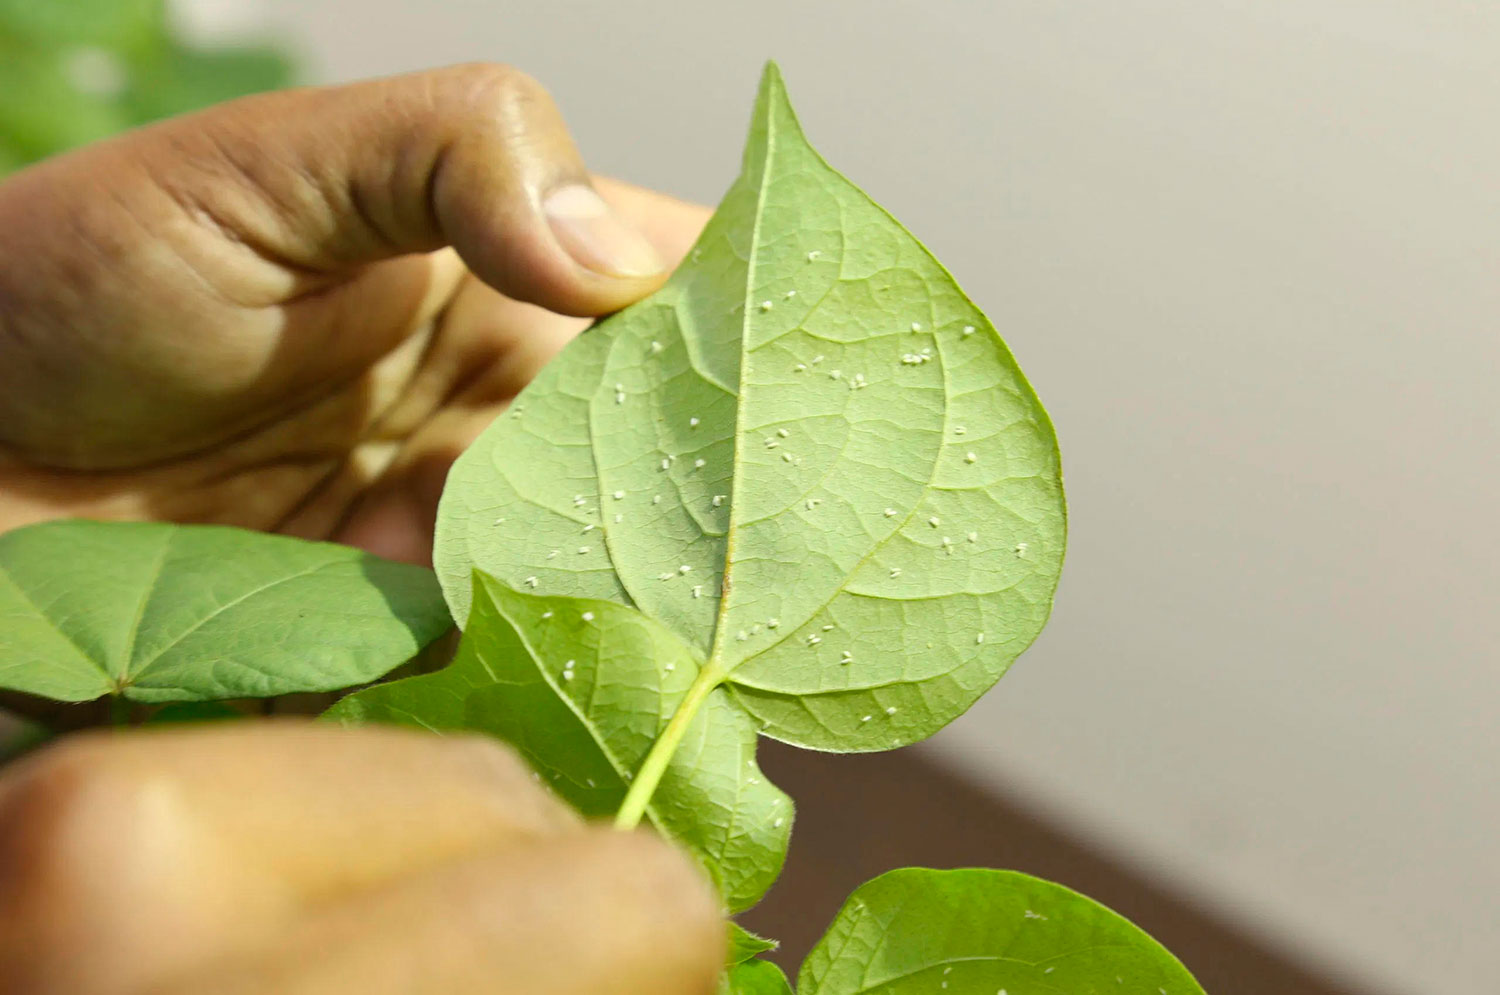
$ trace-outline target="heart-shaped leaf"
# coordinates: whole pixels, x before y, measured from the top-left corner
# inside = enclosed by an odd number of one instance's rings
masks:
[[[1057,448],[1049,421],[994,329],[923,246],[806,144],[773,65],[764,78],[741,173],[685,262],[659,293],[603,322],[570,345],[454,465],[440,508],[434,559],[455,619],[470,618],[471,576],[481,570],[515,591],[616,603],[658,622],[695,655],[697,675],[645,759],[616,817],[623,826],[649,815],[651,794],[667,775],[691,778],[707,798],[714,783],[740,783],[725,751],[689,767],[671,762],[697,706],[738,713],[770,737],[835,752],[884,749],[922,739],[962,712],[999,677],[1044,625],[1063,556],[1065,525]],[[592,753],[536,749],[520,741],[539,766],[576,780]],[[513,716],[536,706],[530,693],[497,681],[487,707]],[[642,687],[633,663],[614,656],[598,660],[602,684]],[[420,722],[437,706],[393,693],[390,708]],[[469,715],[462,720],[497,732],[515,720]],[[717,873],[724,880],[763,880],[721,861]],[[513,616],[529,646],[544,646],[542,634]],[[538,665],[555,670],[564,660],[541,650]],[[675,833],[689,840],[690,809]]]
[[[369,688],[341,700],[327,716],[349,724],[377,721],[414,725],[439,731],[464,729],[485,732],[514,744],[552,789],[587,816],[614,815],[650,749],[694,687],[703,662],[700,655],[663,626],[636,611],[611,602],[525,595],[476,573],[468,622],[456,660],[442,671]],[[716,880],[730,910],[747,908],[771,886],[783,862],[792,821],[791,800],[766,779],[754,762],[756,732],[753,720],[721,688],[708,690],[644,813],[653,824],[697,853]]]
[[[800,131],[775,68],[767,68],[742,171],[684,265],[658,294],[600,324],[571,345],[457,462],[442,500],[434,561],[456,619],[467,617],[470,573],[477,567],[513,587],[632,604],[700,650],[768,736],[813,748],[842,751],[885,749],[926,737],[966,709],[1035,637],[1047,618],[1063,555],[1065,526],[1057,447],[1048,418],[994,329],[931,255],[894,220],[817,156]]]
[[[907,868],[883,874],[855,890],[803,964],[798,978],[797,995],[1062,995],[1204,995],[1203,990],[1175,957],[1132,923],[1103,906],[1064,887],[1015,872],[986,869],[938,870]]]
[[[341,689],[382,677],[452,626],[434,577],[425,569],[387,561],[352,548],[222,527],[120,522],[65,521],[33,525],[0,535],[0,687],[64,701],[84,701],[111,694],[142,702],[198,701]]]

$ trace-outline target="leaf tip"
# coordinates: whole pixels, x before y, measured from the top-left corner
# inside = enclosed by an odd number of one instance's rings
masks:
[[[763,96],[775,89],[784,90],[784,83],[779,64],[773,59],[768,59],[765,63],[763,68],[760,85],[760,90]]]
[[[765,146],[771,142],[773,133],[801,135],[801,127],[790,101],[779,65],[773,60],[768,60],[764,66],[756,100],[750,140],[746,147],[744,172],[748,174],[757,174],[765,165]]]

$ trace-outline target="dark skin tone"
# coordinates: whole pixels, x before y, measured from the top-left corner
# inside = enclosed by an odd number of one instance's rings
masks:
[[[701,207],[587,174],[552,101],[538,83],[504,66],[465,66],[367,83],[264,95],[151,127],[38,165],[0,183],[0,425],[0,528],[64,516],[210,521],[342,541],[419,563],[427,555],[436,497],[450,460],[590,318],[616,310],[656,289],[707,218]],[[594,189],[615,209],[590,217],[590,193]]]
[[[510,68],[477,64],[358,84],[257,96],[140,130],[23,170],[0,185],[0,530],[60,516],[214,522],[348,543],[411,562],[427,561],[437,496],[453,458],[575,333],[657,288],[706,220],[703,209],[587,173],[553,103],[538,83]],[[584,827],[536,787],[517,760],[493,744],[372,730],[353,733],[282,720],[186,731],[74,737],[0,773],[0,976],[16,995],[222,992],[308,995],[525,992],[711,992],[722,956],[723,927],[712,891],[687,860],[656,838]]]

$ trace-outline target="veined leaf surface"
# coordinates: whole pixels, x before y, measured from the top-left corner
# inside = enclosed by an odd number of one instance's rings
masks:
[[[441,504],[434,561],[456,619],[467,617],[470,573],[476,566],[514,588],[619,602],[656,619],[705,656],[766,736],[835,752],[886,749],[926,737],[966,709],[1035,637],[1047,618],[1064,551],[1065,519],[1056,442],[1047,416],[995,330],[917,240],[819,157],[804,138],[773,66],[761,88],[741,173],[683,266],[660,292],[580,336],[457,462]]]
[[[200,701],[336,690],[378,679],[452,627],[433,573],[418,567],[387,561],[349,547],[216,526],[74,520],[38,524],[0,534],[0,687],[64,701],[86,701],[111,693],[139,702]]]
[[[375,721],[414,725],[437,731],[468,730],[486,732],[513,744],[550,787],[587,816],[613,816],[648,751],[692,687],[703,659],[663,625],[613,602],[525,595],[476,573],[468,623],[456,660],[443,670],[366,689],[341,700],[327,716],[351,724]],[[686,733],[645,813],[653,824],[700,856],[732,911],[750,906],[767,890],[781,869],[792,823],[792,801],[766,779],[755,763],[755,725],[722,688],[711,691]],[[748,957],[768,944],[744,932]]]
[[[1064,512],[1056,443],[1047,417],[994,329],[926,250],[894,220],[820,158],[802,135],[774,66],[767,69],[755,110],[742,171],[683,265],[657,294],[608,319],[569,345],[453,467],[440,507],[434,561],[455,619],[471,617],[471,578],[477,569],[513,591],[614,603],[656,622],[694,656],[701,693],[676,700],[740,716],[765,735],[812,748],[840,751],[887,749],[926,737],[970,706],[1039,632],[1048,614],[1064,548]],[[685,726],[666,724],[616,820],[626,826],[688,790],[672,778],[688,779],[703,798],[741,777],[716,750],[694,765],[667,763]],[[508,731],[540,768],[576,777],[592,753],[534,749],[536,736]],[[663,695],[631,661],[599,659],[602,683]],[[485,708],[517,714],[536,707],[530,692],[498,680]],[[421,722],[431,706],[393,691],[390,706]],[[468,714],[462,721],[497,732],[510,720]],[[761,880],[752,871],[719,863],[722,880]],[[674,833],[685,840],[694,813],[685,807]],[[531,646],[543,646],[541,633],[515,617]],[[565,661],[542,649],[539,665],[554,669]],[[662,771],[661,796],[645,805]]]
[[[881,875],[856,890],[800,968],[797,995],[1065,995],[1204,995],[1203,990],[1175,957],[1132,923],[1098,903],[1064,887],[1016,872],[986,869],[937,870],[906,868]]]

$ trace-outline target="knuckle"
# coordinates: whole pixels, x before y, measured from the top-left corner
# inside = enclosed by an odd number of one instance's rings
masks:
[[[498,122],[528,117],[538,108],[550,107],[551,99],[545,87],[533,77],[521,70],[507,64],[495,63],[470,63],[439,71],[439,94],[441,99],[455,104],[467,115]]]

